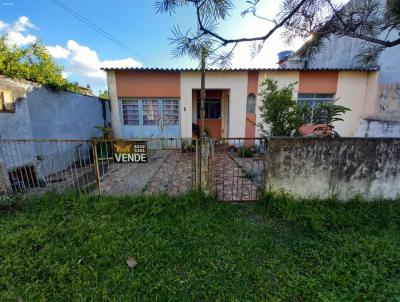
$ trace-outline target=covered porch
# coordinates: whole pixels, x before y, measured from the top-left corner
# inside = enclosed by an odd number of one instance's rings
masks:
[[[205,112],[205,116],[204,123],[205,131],[208,137],[217,139],[229,137],[229,103],[230,89],[206,89]],[[200,103],[201,95],[199,89],[192,89],[192,106],[193,136],[199,136],[200,120]]]

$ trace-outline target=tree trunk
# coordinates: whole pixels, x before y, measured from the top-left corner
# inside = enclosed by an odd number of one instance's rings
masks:
[[[204,142],[203,141],[205,128],[204,128],[205,108],[205,99],[206,95],[205,86],[205,76],[206,56],[206,51],[204,47],[202,51],[201,62],[201,98],[200,103],[201,101],[200,108],[200,143]]]

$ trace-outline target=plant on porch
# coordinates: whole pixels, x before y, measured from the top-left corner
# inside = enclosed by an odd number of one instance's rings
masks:
[[[261,131],[263,136],[290,136],[297,135],[299,127],[303,124],[302,113],[302,108],[293,97],[294,89],[296,83],[292,83],[279,89],[277,80],[267,79],[261,84],[262,88],[260,94],[262,98],[262,105],[259,107],[260,111],[261,121],[258,125]]]
[[[333,122],[343,121],[342,115],[347,112],[352,110],[342,105],[338,105],[335,103],[339,100],[334,98],[334,100],[320,104],[315,108],[314,113],[315,118],[314,125],[318,125],[314,130],[314,135],[324,137],[341,137],[334,129]]]

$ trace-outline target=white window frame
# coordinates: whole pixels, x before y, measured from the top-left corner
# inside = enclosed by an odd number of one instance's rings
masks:
[[[142,116],[141,114],[142,124],[144,126],[161,126],[161,122],[160,124],[161,119],[160,104],[160,99],[146,98],[141,100],[141,104],[142,108],[141,107]],[[145,112],[149,112],[151,114],[146,115],[146,116],[150,116],[153,118],[151,119],[147,119],[146,121],[150,121],[155,123],[146,123],[145,125],[145,116]],[[145,106],[151,106],[151,110],[144,110]],[[154,106],[154,102],[156,102],[158,106],[154,107]],[[148,104],[144,104],[144,102],[151,102]],[[156,113],[158,114],[156,116],[155,112]],[[157,108],[156,110],[153,108]]]
[[[139,100],[135,99],[121,99],[121,104],[122,118],[122,122],[124,126],[140,126],[141,124],[141,115],[140,104]],[[136,102],[137,104],[137,115],[138,117],[137,122],[139,123],[135,124],[132,124],[126,123],[125,118],[124,103],[129,103],[127,102],[131,103]],[[135,116],[135,114],[132,114],[132,116]]]
[[[120,100],[120,107],[122,119],[122,126],[136,126],[147,127],[156,126],[160,127],[169,126],[180,126],[180,98],[124,98]],[[137,108],[138,116],[138,124],[126,124],[124,116],[127,115],[125,110],[124,112],[124,102],[137,102],[138,110]],[[156,115],[157,122],[154,124],[145,124],[145,113],[144,106],[150,104],[145,104],[146,101],[151,101],[152,105],[155,100],[158,104],[157,117]],[[164,102],[171,102],[170,101],[177,102],[171,105],[177,105],[177,108],[172,108],[166,109]],[[174,123],[170,123],[170,120],[165,119],[166,116],[171,116],[175,117]],[[168,109],[169,113],[165,113]],[[176,112],[170,112],[174,110]]]
[[[335,96],[334,94],[308,93],[299,93],[298,96],[297,100],[300,105],[302,105],[307,104],[309,107],[311,111],[309,120],[307,120],[307,123],[313,123],[314,121],[314,111],[315,109],[319,104],[329,102],[333,100]]]
[[[180,100],[175,98],[171,99],[165,99],[161,100],[162,108],[162,120],[163,126],[179,126],[180,124]],[[167,104],[170,105],[177,106],[176,108],[168,109],[165,108],[165,106],[164,102],[177,102],[172,104]],[[175,118],[171,120],[170,120],[169,119],[167,124],[165,117],[167,116],[171,116]],[[170,113],[166,114],[166,110],[170,111]],[[170,123],[170,121],[173,121],[173,123]],[[173,112],[171,114],[171,111],[175,111]]]

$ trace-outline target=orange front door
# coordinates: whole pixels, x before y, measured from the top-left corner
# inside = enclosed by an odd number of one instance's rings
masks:
[[[204,126],[207,133],[209,137],[214,138],[221,138],[222,134],[222,130],[221,109],[221,99],[212,99],[207,98],[205,104],[205,115]],[[198,117],[197,124],[200,125],[200,100],[198,100],[197,109],[197,115]]]
[[[205,119],[204,121],[204,125],[209,137],[212,138],[217,138],[215,139],[221,138],[222,127],[221,126],[221,119]]]

